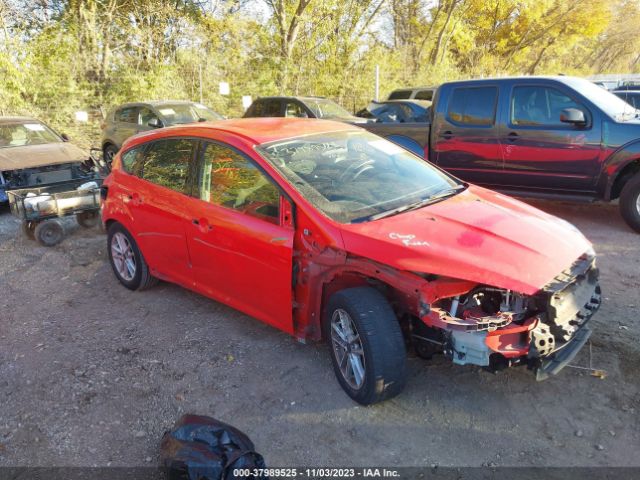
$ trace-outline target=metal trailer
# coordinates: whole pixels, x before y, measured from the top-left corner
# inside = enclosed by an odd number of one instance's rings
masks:
[[[7,191],[10,205],[11,213],[22,220],[23,231],[28,238],[37,240],[42,246],[53,246],[61,242],[65,235],[64,227],[59,218],[74,215],[79,225],[85,228],[90,228],[100,224],[100,187],[102,183],[101,177],[90,180],[82,179]]]

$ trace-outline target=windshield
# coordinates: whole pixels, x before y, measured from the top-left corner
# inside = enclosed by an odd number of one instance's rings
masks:
[[[354,116],[339,105],[332,101],[327,99],[304,99],[305,104],[314,114],[316,118],[351,118]]]
[[[62,142],[61,138],[45,125],[37,122],[19,122],[21,123],[0,124],[0,148],[4,148],[31,145],[37,145]]]
[[[619,121],[629,117],[633,118],[637,112],[630,105],[615,95],[590,81],[578,78],[567,78],[567,84],[574,88],[585,97],[595,104],[599,108],[612,118]]]
[[[312,135],[261,145],[256,150],[270,163],[312,204],[330,218],[341,223],[353,223],[370,220],[393,213],[396,209],[405,208],[441,195],[460,186],[457,181],[433,167],[427,162],[391,142],[365,131],[343,131]]]
[[[191,123],[200,121],[202,119],[207,121],[220,120],[224,118],[222,116],[202,104],[168,104],[158,107],[159,112],[169,125]]]

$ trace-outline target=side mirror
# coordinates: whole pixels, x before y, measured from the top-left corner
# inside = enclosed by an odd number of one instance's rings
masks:
[[[60,136],[64,142],[68,142],[70,141],[70,137],[66,134],[64,133],[63,132]]]
[[[162,121],[157,118],[152,118],[154,119],[149,120],[148,125],[149,127],[156,128],[161,128],[164,126],[162,122]]]
[[[568,108],[562,110],[560,114],[560,121],[564,123],[568,123],[577,126],[583,126],[587,124],[586,120],[585,115],[583,111],[575,108]]]

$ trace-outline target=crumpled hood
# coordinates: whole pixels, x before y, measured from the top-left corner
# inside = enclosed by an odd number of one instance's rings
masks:
[[[577,229],[567,222],[509,197],[475,186],[470,186],[467,190],[455,196],[429,206],[372,222],[344,225],[342,231],[345,248],[349,253],[369,258],[402,270],[441,275],[513,290],[525,294],[533,294],[573,263],[580,256],[591,248],[591,244]]]
[[[31,145],[0,148],[0,171],[14,170],[81,161],[87,159],[88,155],[74,145],[66,142],[52,143],[38,145]]]

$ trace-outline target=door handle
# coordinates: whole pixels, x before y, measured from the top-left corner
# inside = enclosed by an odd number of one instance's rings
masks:
[[[453,133],[450,131],[444,131],[441,136],[445,139],[448,140],[452,138],[453,137]]]
[[[518,140],[518,134],[515,132],[510,132],[507,137],[507,140],[511,143],[513,143]]]

